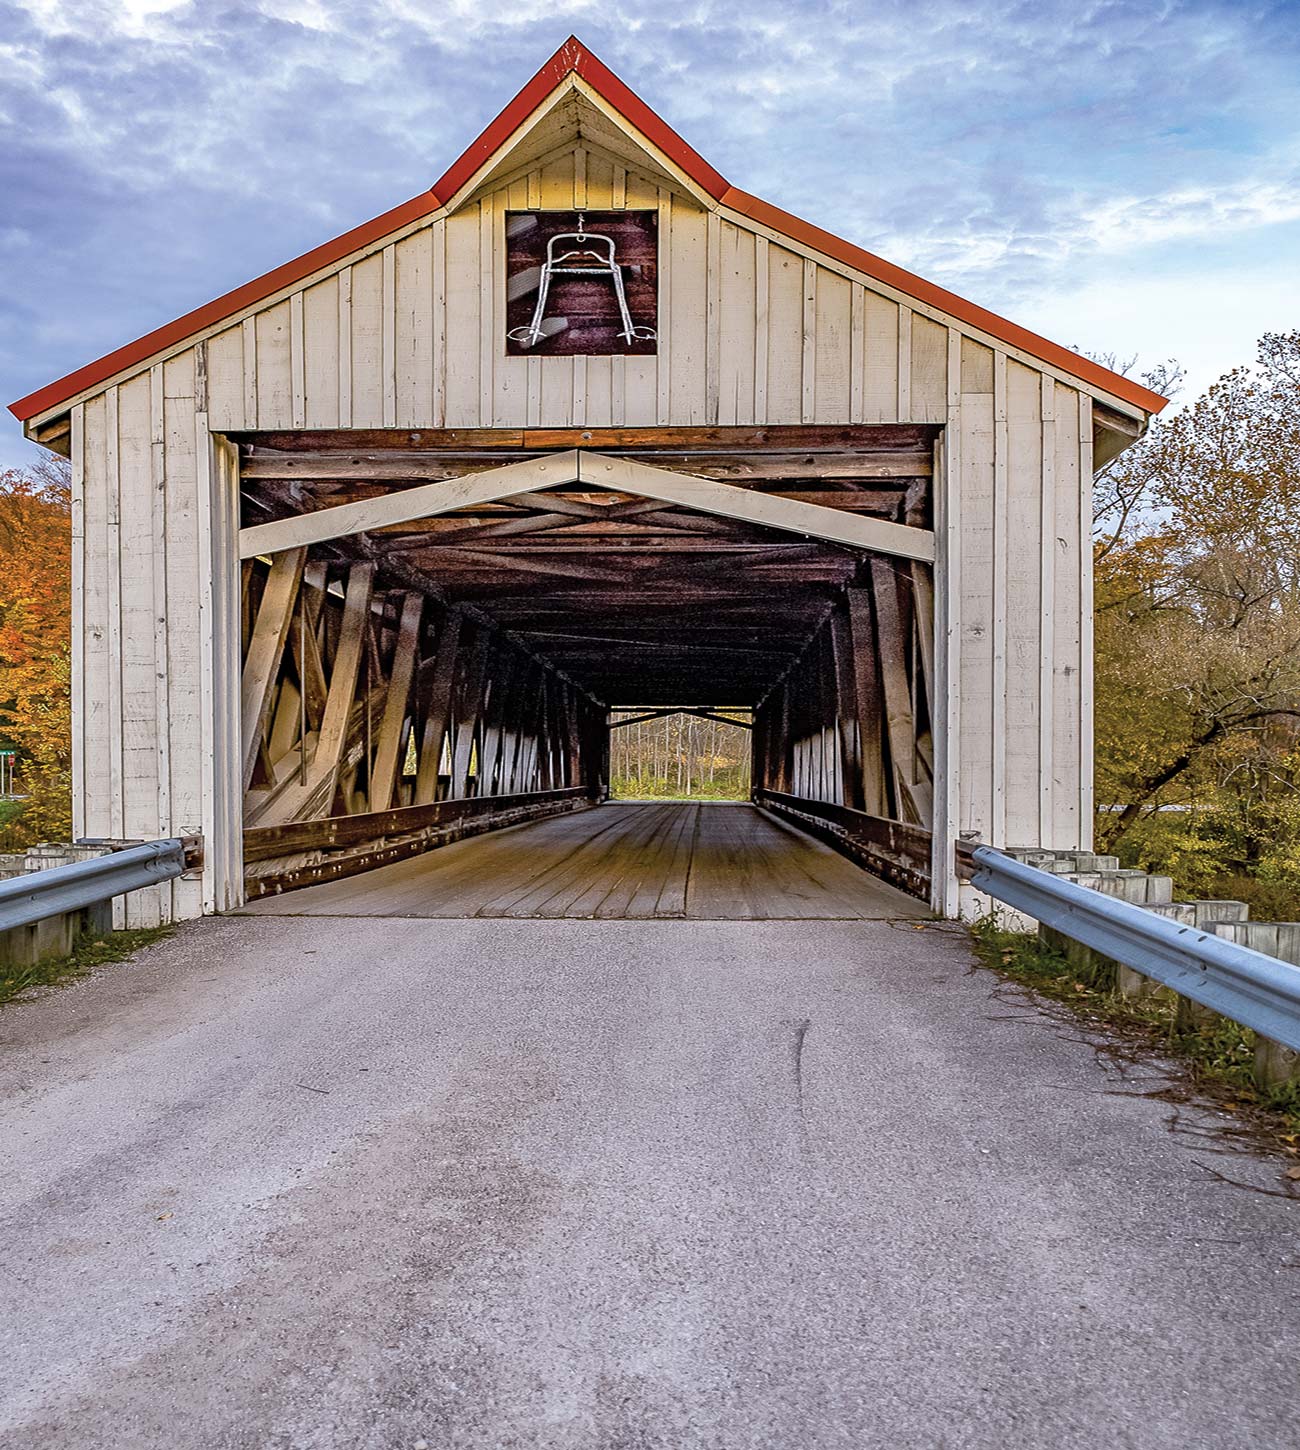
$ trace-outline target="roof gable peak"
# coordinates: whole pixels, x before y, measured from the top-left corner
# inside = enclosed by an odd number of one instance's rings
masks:
[[[570,36],[430,189],[441,204],[453,210],[526,145],[528,137],[542,127],[566,101],[576,96],[595,110],[640,153],[671,173],[703,200],[719,202],[730,188],[727,180],[574,36]],[[557,137],[544,148],[550,150],[560,143]]]

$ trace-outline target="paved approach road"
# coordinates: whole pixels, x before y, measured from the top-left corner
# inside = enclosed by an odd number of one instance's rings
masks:
[[[912,1446],[1295,1446],[1300,1332],[1300,1203],[1222,1184],[1201,1165],[1267,1187],[1277,1165],[1216,1155],[1216,1140],[1168,1131],[1169,1106],[1114,1076],[1085,1042],[974,966],[959,928],[905,920],[455,920],[244,916],[192,924],[132,962],[0,1013],[0,1445],[31,1450],[102,1447],[543,1447],[570,1450]]]

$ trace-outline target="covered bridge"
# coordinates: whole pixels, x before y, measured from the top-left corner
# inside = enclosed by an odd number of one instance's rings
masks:
[[[29,436],[73,460],[75,833],[88,838],[203,837],[203,868],[132,906],[141,920],[190,916],[400,859],[456,834],[596,805],[605,798],[611,709],[749,710],[756,803],[836,841],[950,915],[958,908],[954,837],[1086,848],[1092,821],[1090,485],[1094,469],[1140,435],[1160,396],[733,187],[582,45],[570,39],[437,181],[405,204],[13,404]]]

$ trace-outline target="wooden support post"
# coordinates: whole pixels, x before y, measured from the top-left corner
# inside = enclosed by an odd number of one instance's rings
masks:
[[[927,717],[933,722],[934,708],[934,603],[933,566],[914,562],[911,567],[914,607],[914,622],[918,651],[922,669],[924,698],[927,706]]]
[[[861,589],[850,589],[846,592],[854,684],[854,708],[858,729],[858,753],[862,778],[862,809],[875,816],[885,817],[890,814],[889,794],[887,790],[882,723],[883,699],[873,614],[869,591]]]
[[[768,742],[768,713],[765,708],[754,711],[750,742],[751,758],[751,793],[766,788],[766,773]]]
[[[306,550],[300,548],[281,554],[273,561],[252,629],[244,664],[242,686],[243,789],[247,790],[252,780],[259,752],[262,748],[273,696],[301,582]]]
[[[419,644],[424,600],[418,592],[412,591],[404,598],[382,720],[380,726],[369,794],[370,811],[389,810],[401,762],[401,745],[405,735],[404,728]]]
[[[527,761],[528,741],[527,737],[528,721],[531,711],[530,707],[535,704],[535,695],[540,667],[530,658],[525,663],[521,679],[521,687],[512,720],[512,737],[509,765],[509,772],[506,793],[518,793],[522,791]]]
[[[318,730],[324,713],[327,692],[327,682],[320,646],[320,625],[327,578],[327,565],[322,562],[308,562],[304,569],[298,604],[298,611],[291,630],[290,641],[295,667],[304,690],[304,712],[308,731]]]
[[[859,745],[859,714],[856,677],[854,668],[852,631],[847,606],[842,610],[837,608],[831,617],[830,628],[835,667],[836,709],[836,726],[839,739],[843,803],[853,809],[865,809],[863,771]]]
[[[582,783],[582,758],[580,712],[580,703],[575,688],[566,684],[565,689],[565,706],[567,757],[566,785],[575,786]]]
[[[488,660],[492,645],[492,633],[490,627],[481,624],[477,629],[473,646],[467,657],[455,708],[452,741],[450,779],[448,789],[449,798],[467,798],[470,794],[470,767],[472,763],[476,731],[483,709]]]
[[[268,825],[318,817],[330,814],[356,698],[358,677],[369,619],[375,567],[372,563],[354,563],[350,568],[338,643],[333,662],[324,717],[305,781],[297,780],[273,799],[259,823]]]
[[[436,800],[443,741],[450,719],[452,693],[463,614],[459,607],[451,607],[446,613],[439,629],[432,673],[423,710],[423,722],[414,795],[415,804],[426,804]]]
[[[916,763],[915,725],[907,675],[907,659],[910,642],[903,623],[894,568],[887,560],[875,559],[871,563],[873,591],[882,676],[888,742],[900,818],[914,817],[920,824],[929,825],[915,797]]]
[[[499,766],[504,775],[504,748],[516,694],[515,683],[519,673],[519,650],[504,641],[492,674],[487,704],[484,714],[480,746],[479,795],[504,793],[505,782],[497,779]]]

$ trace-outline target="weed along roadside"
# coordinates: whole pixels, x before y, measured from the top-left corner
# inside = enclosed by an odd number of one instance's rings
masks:
[[[169,925],[150,928],[130,929],[100,934],[88,933],[80,937],[69,954],[26,963],[0,963],[0,1007],[19,999],[29,989],[63,984],[86,976],[99,967],[122,961],[171,935],[174,928]]]
[[[1066,1009],[1072,1017],[1110,1037],[1098,1049],[1120,1065],[1160,1059],[1162,1067],[1174,1069],[1174,1081],[1153,1093],[1175,1104],[1202,1099],[1206,1105],[1234,1115],[1241,1130],[1226,1130],[1238,1140],[1284,1156],[1283,1178],[1289,1195],[1300,1197],[1300,1082],[1292,1080],[1272,1085],[1261,1084],[1255,1077],[1256,1033],[1212,1012],[1188,1013],[1182,1000],[1166,988],[1129,996],[1121,990],[1113,965],[1088,952],[1077,961],[1033,934],[1004,930],[991,915],[975,922],[970,930],[979,962],[1003,977]]]

